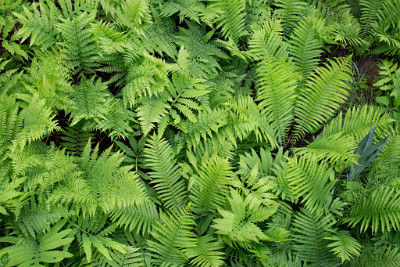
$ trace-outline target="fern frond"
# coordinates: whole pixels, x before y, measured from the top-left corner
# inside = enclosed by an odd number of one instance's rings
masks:
[[[179,19],[181,23],[182,23],[185,18],[188,18],[200,24],[200,18],[202,14],[206,12],[206,9],[204,4],[195,0],[176,0],[172,1],[169,1],[163,4],[160,15],[163,16],[171,16],[176,13],[178,13]]]
[[[286,33],[291,33],[292,29],[296,27],[297,22],[301,20],[301,19],[306,13],[309,8],[309,7],[305,1],[297,0],[279,0],[274,4],[280,9],[275,10],[274,15],[282,20],[282,24]]]
[[[179,127],[184,133],[184,139],[186,143],[189,148],[197,146],[201,140],[206,140],[212,138],[214,134],[218,133],[220,128],[227,124],[226,120],[228,113],[223,109],[213,109],[207,108],[199,112],[196,118],[198,122],[194,123],[187,121],[183,124],[179,125]]]
[[[59,137],[62,139],[61,146],[63,147],[69,152],[75,155],[80,156],[84,148],[87,144],[89,140],[93,141],[93,134],[92,132],[83,130],[84,124],[80,122],[72,126],[66,127],[62,130],[63,135]]]
[[[166,140],[155,135],[153,135],[148,141],[147,147],[144,150],[145,166],[152,170],[149,174],[154,184],[154,189],[159,193],[164,204],[167,209],[177,209],[184,206],[187,202],[187,194],[186,185],[182,177],[181,170],[176,163],[175,155],[171,146]]]
[[[249,40],[249,49],[248,53],[256,60],[261,60],[264,58],[268,58],[272,57],[278,60],[284,60],[288,59],[288,43],[283,40],[283,29],[280,20],[274,19],[269,19],[264,22],[262,26],[256,25],[253,26],[253,30]]]
[[[63,51],[68,59],[69,67],[74,70],[74,73],[78,73],[82,71],[86,73],[93,73],[94,68],[98,67],[97,58],[99,54],[99,49],[95,41],[94,36],[90,29],[90,23],[94,21],[94,14],[89,15],[86,13],[81,13],[79,16],[72,19],[62,19],[62,23],[57,24],[57,28],[61,33],[64,38],[64,42],[66,46]]]
[[[167,214],[161,214],[161,222],[156,222],[151,233],[154,239],[155,240],[148,240],[147,243],[150,251],[154,252],[154,263],[159,265],[182,266],[188,261],[188,256],[184,253],[184,249],[192,248],[196,246],[196,240],[195,235],[193,232],[195,224],[192,215],[187,208],[178,208],[177,210]]]
[[[205,236],[197,237],[196,240],[196,246],[194,247],[186,248],[185,252],[189,258],[193,259],[189,262],[195,266],[208,267],[216,267],[224,265],[224,254],[221,250],[223,245],[219,242],[213,237],[209,235]]]
[[[132,125],[135,121],[134,117],[134,113],[127,109],[123,107],[122,101],[116,100],[114,98],[114,101],[110,103],[110,109],[106,119],[100,121],[97,127],[105,132],[109,132],[108,135],[114,140],[117,138],[126,138],[129,134],[133,132]]]
[[[113,14],[118,25],[125,27],[134,31],[140,34],[143,33],[143,29],[146,24],[151,24],[152,20],[150,9],[150,0],[124,0],[120,5],[120,6]]]
[[[257,243],[262,240],[268,240],[268,236],[262,231],[256,223],[261,222],[267,219],[277,211],[279,204],[275,202],[271,202],[268,206],[263,206],[253,207],[249,206],[250,202],[248,198],[243,198],[237,191],[232,189],[231,192],[231,197],[228,198],[231,208],[230,210],[217,209],[223,218],[214,219],[214,224],[212,227],[216,229],[218,234],[226,235],[229,238],[230,242],[237,242],[241,245],[246,247],[246,243],[255,242]]]
[[[59,130],[57,123],[53,120],[55,116],[51,111],[45,104],[45,100],[39,98],[38,94],[35,94],[32,98],[29,104],[26,108],[22,110],[20,114],[23,119],[23,128],[19,131],[17,135],[13,141],[13,150],[18,147],[22,150],[26,144],[40,139],[55,130]]]
[[[144,203],[136,205],[130,208],[122,209],[117,210],[112,214],[111,219],[118,227],[123,227],[130,232],[135,231],[139,234],[139,232],[146,237],[151,230],[154,223],[159,220],[159,215],[156,207],[154,203],[148,202],[144,202]]]
[[[22,38],[21,41],[22,42],[29,38],[30,42],[30,46],[35,45],[42,46],[40,47],[44,50],[52,46],[56,43],[57,39],[58,32],[54,31],[54,27],[58,22],[56,15],[60,12],[56,10],[54,5],[48,6],[42,2],[38,3],[33,3],[29,9],[25,6],[22,6],[24,11],[23,13],[18,13],[14,12],[14,14],[18,19],[18,21],[24,26],[18,30],[18,36]]]
[[[169,112],[171,116],[174,120],[174,124],[179,124],[181,119],[180,113],[186,117],[190,122],[196,123],[197,120],[194,112],[202,109],[201,105],[199,102],[198,98],[205,95],[210,91],[206,90],[208,86],[204,84],[200,84],[205,80],[192,78],[188,76],[172,74],[172,82],[167,88],[170,95],[170,103],[171,108]]]
[[[265,59],[260,62],[257,70],[258,82],[257,101],[259,101],[259,107],[274,127],[278,135],[278,141],[281,146],[287,137],[287,134],[294,118],[293,113],[296,96],[296,90],[297,84],[300,78],[296,68],[291,63],[278,61],[271,59]]]
[[[398,247],[390,248],[392,247],[387,247],[383,249],[378,250],[374,247],[371,247],[364,249],[361,255],[347,264],[344,264],[344,266],[377,267],[397,267],[400,260],[400,253]]]
[[[134,65],[130,66],[126,78],[126,84],[122,92],[125,105],[129,104],[130,107],[133,107],[137,98],[145,96],[146,97],[158,96],[162,92],[164,88],[167,84],[168,79],[168,75],[165,62],[162,60],[155,57],[149,55],[145,55],[141,60],[136,61]]]
[[[324,128],[320,135],[321,137],[333,135],[343,132],[345,136],[346,135],[354,136],[357,143],[358,143],[369,133],[371,124],[373,128],[377,127],[376,132],[378,138],[384,138],[389,135],[390,131],[390,126],[392,122],[392,119],[389,114],[386,113],[382,110],[376,107],[366,105],[361,107],[357,106],[350,108],[347,112],[344,117],[341,111],[338,116],[331,120]]]
[[[245,27],[246,7],[246,0],[234,0],[230,1],[218,0],[210,0],[211,4],[210,3],[209,8],[217,10],[218,15],[215,20],[215,23],[217,23],[217,27],[220,28],[223,36],[231,38],[236,44],[240,38],[247,35]]]
[[[31,238],[24,238],[17,241],[15,245],[4,248],[0,252],[1,255],[7,254],[10,260],[8,264],[12,266],[23,265],[27,266],[31,265],[42,266],[42,263],[58,263],[65,259],[73,256],[72,254],[66,251],[73,239],[72,234],[72,229],[61,230],[61,229],[67,221],[63,220],[56,224],[47,232],[39,237],[38,238],[38,242]],[[9,238],[3,237],[0,242],[8,242]],[[59,247],[63,247],[62,251]]]
[[[292,236],[294,243],[295,241],[294,248],[299,258],[308,263],[321,266],[339,266],[339,261],[330,251],[328,246],[330,243],[325,238],[331,235],[333,222],[330,215],[324,216],[324,217],[315,215],[307,211],[304,210],[296,215],[293,221]]]
[[[0,95],[0,159],[2,160],[5,152],[12,143],[12,141],[17,135],[21,128],[23,124],[23,117],[19,113],[19,108],[14,97],[8,96],[4,93]]]
[[[326,162],[318,163],[316,156],[304,157],[294,157],[289,159],[287,164],[288,165],[286,178],[289,188],[289,194],[294,198],[294,202],[297,202],[300,197],[302,198],[301,202],[305,205],[306,209],[313,213],[319,214],[327,208],[331,200],[331,196],[334,184],[335,184],[334,175],[334,171],[330,168],[328,166]]]
[[[347,223],[352,227],[354,227],[361,223],[360,228],[360,232],[365,232],[370,226],[373,233],[376,233],[379,229],[383,232],[389,232],[393,230],[397,231],[400,226],[400,193],[394,188],[382,185],[367,196],[362,196],[358,203],[351,209],[350,214],[342,220]]]
[[[87,213],[94,215],[98,207],[106,212],[110,212],[116,209],[127,208],[145,202],[148,198],[145,192],[142,184],[138,181],[139,177],[134,173],[130,171],[130,166],[121,166],[124,156],[120,153],[115,153],[111,155],[111,147],[106,150],[99,156],[97,155],[99,147],[98,146],[92,151],[90,145],[90,140],[84,149],[80,159],[79,166],[83,173],[82,177],[76,177],[72,179],[68,179],[53,191],[48,201],[50,203],[55,203],[59,202],[67,205],[71,205],[77,210],[82,210],[83,214]]]
[[[102,120],[105,120],[109,112],[112,99],[110,94],[107,89],[107,85],[99,79],[95,81],[95,75],[90,79],[83,78],[80,83],[80,84],[74,87],[74,91],[72,97],[74,104],[70,109],[72,119],[71,126],[73,126],[82,120],[92,120],[98,123]]]
[[[349,93],[348,84],[351,80],[351,63],[349,58],[339,58],[334,61],[329,60],[329,63],[322,67],[318,67],[310,77],[305,86],[299,90],[299,97],[296,101],[296,107],[294,111],[296,125],[295,127],[294,138],[296,140],[308,132],[313,133],[320,128],[323,123],[331,119],[337,109],[339,109],[341,103],[344,103]]]
[[[316,16],[309,16],[301,20],[298,24],[291,35],[289,43],[288,50],[293,58],[293,61],[297,67],[298,66],[302,74],[303,80],[308,79],[314,69],[318,66],[320,61],[320,57],[323,51],[323,40],[324,36],[329,35],[329,31],[327,34],[327,27],[323,18]]]
[[[214,211],[218,208],[222,208],[226,202],[226,196],[229,191],[228,185],[231,185],[233,173],[227,158],[222,158],[215,154],[209,157],[206,153],[203,158],[201,166],[198,167],[194,176],[190,178],[189,182],[191,186],[189,196],[193,206],[193,210],[197,213],[204,210]]]
[[[220,45],[214,40],[210,40],[212,36],[213,31],[207,33],[205,30],[200,28],[192,22],[187,22],[188,26],[188,29],[180,28],[179,33],[176,37],[176,42],[180,47],[184,46],[189,54],[190,63],[188,66],[189,72],[192,76],[206,79],[210,76],[217,74],[219,69],[222,69],[217,59],[228,59],[227,55],[219,48]]]
[[[345,261],[349,261],[355,257],[361,256],[360,255],[360,251],[362,247],[360,243],[354,238],[350,235],[348,231],[340,230],[339,230],[332,235],[324,238],[327,240],[333,241],[326,247],[332,247],[331,251],[341,259],[342,263]]]
[[[358,160],[357,155],[354,153],[357,147],[357,144],[352,136],[347,135],[343,135],[340,131],[338,134],[330,135],[321,135],[316,138],[313,142],[306,147],[291,149],[298,155],[311,155],[315,156],[319,160],[328,160],[329,163],[336,168],[341,169],[349,166],[352,164],[357,164]]]

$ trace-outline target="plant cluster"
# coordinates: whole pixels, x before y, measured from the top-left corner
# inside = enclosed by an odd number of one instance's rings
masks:
[[[3,266],[342,266],[400,266],[400,133],[398,127],[400,99],[400,72],[397,60],[400,55],[400,0],[324,0],[56,0],[0,0],[0,222],[0,261]],[[375,100],[364,104],[350,102],[355,87],[368,85],[357,80],[353,60],[361,56],[383,56],[375,86]]]

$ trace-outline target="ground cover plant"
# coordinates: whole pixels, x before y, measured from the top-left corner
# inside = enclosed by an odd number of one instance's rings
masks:
[[[400,82],[400,0],[321,1],[293,0],[40,0],[0,0],[0,261],[2,266],[338,266],[400,266],[400,136],[399,132]]]

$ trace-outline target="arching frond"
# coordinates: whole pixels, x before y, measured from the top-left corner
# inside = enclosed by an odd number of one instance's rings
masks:
[[[348,110],[344,117],[343,116],[342,112],[326,125],[320,135],[321,137],[326,136],[334,135],[342,132],[346,135],[354,136],[357,143],[358,143],[369,133],[371,125],[374,129],[376,126],[376,133],[378,138],[384,138],[389,135],[390,131],[390,126],[393,121],[389,114],[386,113],[382,110],[376,107],[366,105],[364,106],[356,106]]]
[[[335,257],[328,246],[331,243],[326,239],[332,232],[332,226],[334,223],[329,215],[325,216],[318,216],[306,211],[298,212],[293,221],[292,231],[293,231],[294,248],[300,258],[310,264],[313,264],[321,266],[339,266],[339,259]]]
[[[161,214],[161,222],[156,222],[151,233],[154,239],[155,240],[148,240],[149,250],[155,253],[153,256],[154,258],[154,263],[159,265],[168,264],[172,266],[182,266],[188,261],[188,257],[182,250],[196,247],[196,241],[195,234],[192,232],[195,225],[192,214],[188,210],[188,208],[179,208],[179,209],[168,214]]]
[[[187,196],[186,185],[182,177],[181,169],[176,163],[175,155],[171,146],[166,140],[155,135],[153,135],[148,141],[147,147],[144,150],[145,166],[152,170],[149,174],[154,185],[154,189],[158,192],[166,208],[171,209],[179,209],[179,207],[183,207],[187,202]]]
[[[205,153],[201,165],[197,168],[194,176],[190,178],[190,199],[193,204],[193,210],[199,212],[204,210],[213,211],[224,206],[226,202],[226,195],[228,194],[229,190],[228,186],[232,183],[232,178],[233,174],[227,158],[223,158],[216,155],[209,156]]]
[[[367,196],[362,196],[358,203],[351,209],[350,214],[342,221],[348,223],[352,228],[361,223],[360,227],[360,231],[363,232],[370,228],[374,234],[379,230],[383,232],[387,231],[389,232],[393,230],[397,231],[400,226],[400,194],[395,188],[382,185]]]
[[[288,49],[290,53],[293,57],[293,61],[299,68],[302,74],[303,80],[308,79],[314,69],[318,66],[320,61],[320,57],[323,51],[323,38],[326,38],[326,35],[329,35],[329,29],[321,17],[313,16],[309,16],[300,21],[296,28],[294,30],[290,37]]]
[[[297,148],[291,149],[298,155],[311,155],[315,156],[319,160],[328,160],[331,165],[339,169],[341,169],[357,163],[357,155],[354,153],[357,147],[357,144],[352,136],[344,135],[341,131],[337,134],[331,135],[320,135],[311,143],[307,147]]]
[[[245,27],[245,21],[246,11],[245,13],[246,5],[246,0],[233,0],[229,1],[221,0],[210,0],[211,4],[210,3],[209,8],[217,10],[218,14],[215,20],[222,33],[226,37],[230,37],[234,42],[238,42],[239,38],[247,35]]]
[[[323,123],[331,119],[341,103],[344,103],[349,93],[348,88],[348,84],[351,80],[351,66],[349,58],[339,58],[334,61],[329,60],[329,64],[316,68],[314,73],[309,78],[304,88],[300,88],[299,92],[299,96],[296,102],[296,107],[294,111],[296,124],[294,138],[295,140],[301,137],[306,133],[309,132],[313,133],[319,129]]]
[[[325,162],[318,163],[316,156],[302,157],[294,157],[289,159],[287,165],[287,175],[283,178],[288,182],[289,194],[294,198],[294,202],[297,202],[301,198],[302,198],[301,202],[305,205],[306,209],[313,213],[319,214],[324,212],[324,211],[328,206],[331,200],[330,197],[335,183],[334,172]]]

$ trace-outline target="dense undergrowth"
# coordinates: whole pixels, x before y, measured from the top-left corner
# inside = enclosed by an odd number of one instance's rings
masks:
[[[291,0],[57,0],[1,0],[0,11],[0,260],[2,266],[340,266],[400,266],[400,137],[398,128],[400,100],[400,0],[323,1]]]

